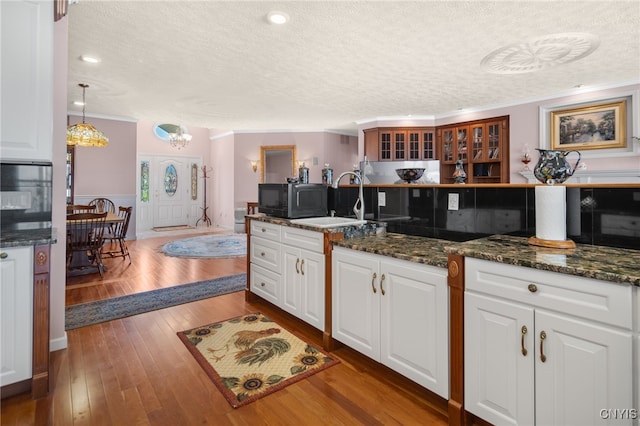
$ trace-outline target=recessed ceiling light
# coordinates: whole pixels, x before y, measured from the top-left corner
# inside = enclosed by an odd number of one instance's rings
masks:
[[[84,106],[85,104],[84,102],[80,101],[74,101],[73,104],[77,106]]]
[[[81,60],[88,63],[99,63],[100,61],[100,59],[99,58],[87,55],[81,55],[80,57],[80,61]]]
[[[273,24],[281,25],[287,23],[289,20],[289,15],[283,12],[276,11],[272,11],[268,13],[267,18],[268,22],[269,22]]]

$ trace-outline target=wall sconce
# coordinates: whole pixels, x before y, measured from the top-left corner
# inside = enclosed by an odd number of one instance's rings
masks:
[[[256,170],[257,172],[258,164],[258,160],[250,160],[251,166],[255,174]]]

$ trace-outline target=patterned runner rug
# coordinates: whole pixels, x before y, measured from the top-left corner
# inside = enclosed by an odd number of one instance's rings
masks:
[[[177,333],[179,337],[228,401],[235,408],[247,404],[340,362],[321,350],[303,341],[260,313],[255,313]]]
[[[247,234],[215,234],[176,240],[169,242],[163,245],[162,250],[166,255],[177,257],[202,258],[211,258],[232,257],[245,256],[247,251],[246,244]]]
[[[65,329],[68,330],[148,312],[198,300],[243,290],[246,288],[246,274],[240,274],[155,290],[87,303],[67,306],[65,316]]]

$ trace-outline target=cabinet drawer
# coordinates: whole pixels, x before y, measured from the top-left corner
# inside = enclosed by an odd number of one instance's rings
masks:
[[[632,327],[632,289],[630,285],[599,281],[593,279],[517,266],[467,257],[465,261],[465,283],[466,289],[525,303],[535,307],[549,309],[584,318],[629,329]]]
[[[282,229],[282,242],[288,245],[320,253],[324,253],[324,233],[306,230],[298,228],[284,226]]]
[[[257,295],[274,304],[278,304],[281,282],[281,276],[255,264],[251,264],[251,291]]]
[[[250,263],[259,265],[275,273],[280,273],[281,269],[281,248],[280,243],[252,236],[251,238]]]
[[[262,238],[274,241],[280,241],[281,237],[281,230],[282,226],[266,222],[251,220],[250,231],[252,236],[258,236]]]

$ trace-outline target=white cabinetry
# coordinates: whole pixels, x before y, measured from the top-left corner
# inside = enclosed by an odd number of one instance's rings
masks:
[[[632,287],[623,285],[476,259],[467,258],[465,262],[466,273],[465,310],[465,406],[468,411],[493,424],[536,424],[540,425],[603,424],[612,422],[601,417],[601,409],[633,408],[632,347]],[[616,419],[616,424],[631,424],[631,419]]]
[[[251,291],[257,295],[277,305],[279,304],[281,291],[281,247],[280,243],[281,233],[281,226],[252,220],[250,228],[251,235],[250,254],[249,252],[250,259]]]
[[[0,387],[28,379],[32,378],[32,367],[33,291],[33,247],[0,248]]]
[[[297,228],[283,227],[282,232],[282,256],[283,289],[280,307],[319,329],[324,331],[325,289],[325,257],[323,252],[324,242],[323,233],[310,231]]]
[[[1,29],[1,105],[0,156],[4,159],[52,160],[53,102],[53,6],[51,1],[37,0],[0,1]]]
[[[251,271],[251,291],[261,297],[319,329],[324,331],[325,313],[325,274],[324,233],[251,220],[251,247],[250,251]]]
[[[339,247],[335,247],[332,256],[332,312],[332,337],[385,365],[445,398],[449,398],[448,345],[448,290],[446,281],[447,273],[444,269]]]

